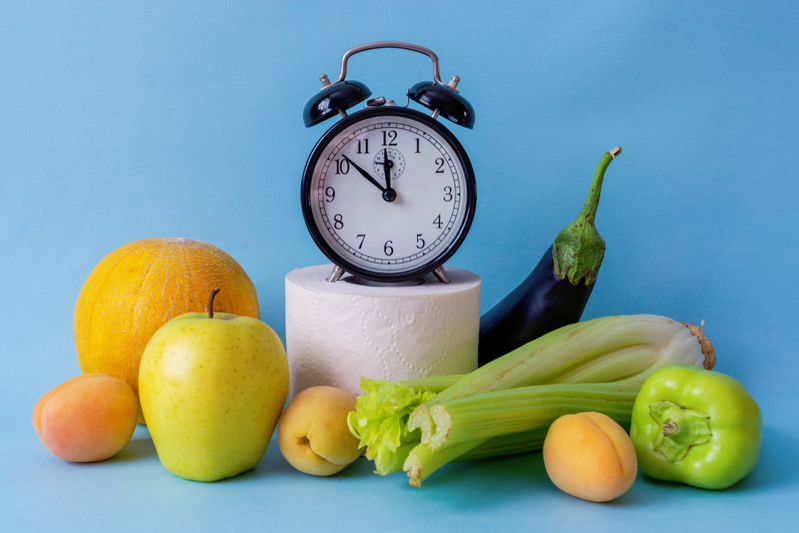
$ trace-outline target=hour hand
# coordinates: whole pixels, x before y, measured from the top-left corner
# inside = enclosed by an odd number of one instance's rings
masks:
[[[384,192],[386,191],[386,188],[384,187],[368,173],[345,155],[342,154],[342,158],[347,161],[353,167],[365,178],[379,189]]]
[[[386,187],[383,193],[383,199],[387,202],[393,202],[396,198],[396,192],[391,186],[390,170],[394,163],[388,159],[387,149],[384,148],[384,153],[383,166],[386,184]]]

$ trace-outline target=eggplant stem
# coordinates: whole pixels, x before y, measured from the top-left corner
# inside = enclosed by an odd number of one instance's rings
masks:
[[[591,286],[596,280],[605,253],[605,243],[595,227],[594,222],[599,204],[604,175],[609,163],[623,151],[619,146],[603,154],[596,169],[588,195],[580,212],[574,221],[558,234],[553,245],[553,261],[555,273],[560,279],[568,279],[573,285],[577,285],[585,277],[585,286]]]
[[[583,207],[575,222],[583,218],[584,223],[588,223],[593,224],[598,208],[603,180],[605,172],[611,161],[621,154],[622,150],[621,147],[617,147],[605,153],[599,163],[594,176],[591,187]]]

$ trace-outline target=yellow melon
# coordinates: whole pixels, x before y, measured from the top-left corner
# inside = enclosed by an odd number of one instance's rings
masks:
[[[148,342],[157,329],[171,319],[187,312],[201,312],[205,310],[209,295],[214,288],[221,288],[214,302],[214,311],[260,318],[256,289],[244,270],[230,255],[210,244],[186,238],[154,238],[132,242],[107,255],[93,270],[81,289],[74,312],[74,333],[79,364],[83,373],[102,373],[125,381],[132,386],[138,397],[138,375],[140,358]],[[144,422],[140,409],[139,421]]]

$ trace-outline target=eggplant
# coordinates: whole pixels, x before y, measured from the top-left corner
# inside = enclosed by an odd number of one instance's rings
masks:
[[[482,366],[515,349],[551,331],[579,321],[591,294],[604,256],[605,243],[594,226],[605,171],[612,160],[622,152],[618,146],[603,155],[596,170],[591,187],[583,207],[576,219],[559,233],[555,240],[526,279],[490,310],[481,317],[478,350],[478,365]]]

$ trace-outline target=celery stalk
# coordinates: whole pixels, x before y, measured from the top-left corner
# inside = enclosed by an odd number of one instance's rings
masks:
[[[428,446],[424,444],[420,444],[413,449],[405,461],[403,468],[407,472],[411,485],[419,489],[422,481],[441,467],[453,461],[464,454],[486,442],[484,438],[455,444],[440,450],[433,450]]]
[[[428,446],[433,450],[467,441],[532,430],[547,428],[554,420],[563,415],[589,411],[601,412],[625,427],[629,427],[632,408],[642,381],[596,384],[547,384],[494,392],[467,397],[434,406],[430,411],[437,430]]]
[[[554,383],[590,383],[614,381],[619,381],[634,376],[652,366],[656,361],[659,355],[659,351],[647,345],[637,345],[611,352],[585,364],[564,371],[550,379]],[[465,378],[468,374],[456,375],[427,377],[395,382],[396,384],[411,388],[427,390],[438,393],[443,391]]]
[[[541,450],[548,430],[548,428],[499,436],[490,439],[469,451],[459,456],[454,460],[455,462],[476,460],[494,457],[518,454]]]
[[[500,436],[489,439],[478,439],[464,442],[436,450],[432,450],[428,445],[420,444],[415,447],[407,457],[403,468],[408,474],[410,484],[419,489],[422,481],[441,467],[451,462],[478,460],[487,458],[517,454],[541,450],[547,433],[547,429],[541,429]]]
[[[419,389],[437,393],[442,391],[457,383],[459,381],[469,374],[461,374],[463,375],[440,376],[421,378],[411,380],[399,381],[394,383],[402,386],[419,390]]]
[[[441,465],[451,462],[469,461],[524,453],[541,450],[547,433],[547,429],[540,429],[498,436],[493,438],[470,441],[468,447],[449,446],[433,453],[428,446],[417,443],[403,446],[397,450],[397,460],[389,467],[385,467],[381,475],[393,474],[403,470],[402,465],[397,466],[398,461],[407,461],[411,451],[423,447],[428,449],[424,452],[417,450],[415,457],[421,461],[420,456],[429,452],[436,457],[438,462],[444,461]],[[461,455],[458,454],[466,448],[472,448]],[[430,463],[426,468],[430,470]]]

